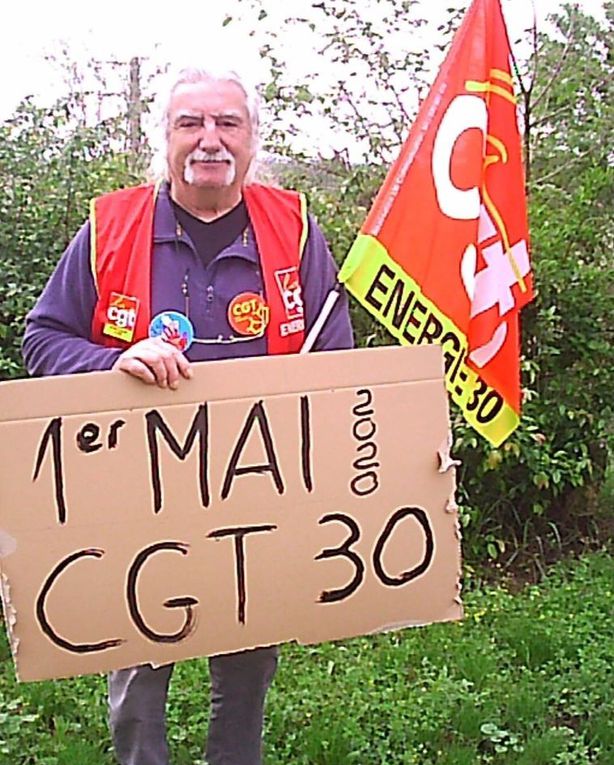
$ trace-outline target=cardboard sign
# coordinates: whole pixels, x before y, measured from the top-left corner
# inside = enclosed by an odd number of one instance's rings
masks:
[[[194,378],[173,391],[146,386],[122,373],[107,372],[11,382],[0,385],[0,572],[5,618],[19,678],[29,680],[79,675],[150,662],[157,665],[188,658],[295,640],[310,643],[462,617],[459,595],[460,554],[452,464],[446,451],[449,433],[440,348],[392,348],[245,359],[194,365]]]

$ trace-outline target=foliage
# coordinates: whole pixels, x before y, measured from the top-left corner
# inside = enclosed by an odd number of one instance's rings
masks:
[[[267,0],[245,0],[241,4],[241,22],[252,26],[251,35],[258,37],[261,58],[267,63],[270,75],[262,93],[266,111],[264,148],[278,155],[315,159],[335,159],[372,168],[390,163],[394,159],[419,104],[428,93],[434,69],[462,15],[452,2],[446,10],[443,23],[437,29],[439,45],[430,45],[433,30],[419,0],[378,0],[367,4],[349,0],[330,0],[326,2],[298,2],[289,10],[283,6],[276,7]],[[300,29],[301,67],[289,66],[289,58],[298,59],[296,47]],[[289,49],[286,40],[292,40],[293,49]],[[225,23],[234,23],[230,14]]]
[[[542,585],[528,587],[514,595],[504,587],[476,587],[465,595],[466,621],[439,625],[312,647],[284,646],[279,673],[269,695],[266,735],[266,764],[273,765],[487,765],[605,765],[614,757],[614,725],[611,718],[612,679],[611,666],[613,619],[611,605],[614,562],[610,556],[599,554],[553,568]],[[113,762],[105,719],[104,680],[99,677],[16,685],[6,644],[2,638],[0,658],[0,765],[109,765]],[[168,722],[172,761],[180,765],[198,762],[206,731],[207,662],[200,660],[178,664],[171,687]]]
[[[94,196],[119,186],[135,182],[136,176],[128,167],[127,156],[116,149],[121,133],[120,125],[113,119],[90,127],[73,117],[79,103],[69,96],[50,108],[37,107],[30,99],[23,103],[12,118],[0,127],[0,182],[4,191],[0,200],[0,256],[3,278],[0,284],[0,379],[23,375],[19,350],[26,314],[40,293],[52,269],[71,238],[87,217],[89,200]]]

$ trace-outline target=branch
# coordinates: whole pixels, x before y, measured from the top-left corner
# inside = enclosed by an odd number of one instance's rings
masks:
[[[552,111],[542,116],[538,119],[531,123],[531,127],[536,127],[551,121],[565,113],[566,111],[573,112],[576,107],[576,103],[566,103],[556,108]],[[587,89],[592,92],[599,91],[605,86],[609,85],[610,79],[606,76],[596,81],[587,83]],[[606,103],[604,99],[603,103]]]
[[[591,150],[590,149],[573,156],[568,162],[567,162],[559,166],[549,173],[533,182],[534,186],[538,187],[545,184],[546,181],[559,174],[559,173],[577,163],[577,162],[590,154]]]
[[[531,123],[530,128],[537,128],[542,126],[547,123],[552,122],[555,118],[563,115],[567,112],[573,112],[574,106],[573,104],[563,104],[549,113],[542,116]]]
[[[541,52],[537,30],[537,16],[535,0],[532,0],[533,16],[534,21],[533,22],[532,32],[533,36],[533,71],[531,81],[531,93],[533,89],[537,78],[537,72],[538,64]]]
[[[513,67],[523,100],[526,102],[526,98],[532,91],[535,79],[535,71],[530,79],[530,83],[528,87],[525,84],[520,73],[517,58],[510,43],[510,53]],[[533,8],[533,24],[531,29],[533,33],[533,52],[535,57],[537,50],[537,39],[536,34],[537,26],[535,5],[533,0],[532,4]]]
[[[401,98],[401,94],[393,87],[391,87],[391,90],[402,116],[407,122],[410,122],[411,117],[404,104]]]
[[[574,26],[573,19],[571,19],[569,28],[567,32],[567,39],[563,50],[556,67],[539,95],[538,94],[533,102],[532,107],[535,108],[549,91],[558,77],[567,58],[573,41]]]

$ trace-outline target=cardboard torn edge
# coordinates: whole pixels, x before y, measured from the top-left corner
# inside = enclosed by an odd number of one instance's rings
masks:
[[[16,551],[17,547],[17,540],[13,537],[7,532],[0,528],[0,559],[7,557]]]
[[[438,473],[445,473],[450,469],[461,465],[461,462],[452,458],[450,454],[453,442],[452,432],[449,430],[446,438],[439,448],[437,452],[439,460],[439,464]]]
[[[453,601],[460,606],[461,612],[461,618],[464,618],[464,608],[462,600],[462,580],[463,574],[461,549],[462,551],[462,532],[459,513],[458,512],[458,506],[455,499],[455,492],[453,491],[446,506],[446,511],[455,514],[454,525],[455,535],[458,541],[459,553],[458,560],[459,564],[456,581],[456,595]]]
[[[316,645],[320,645],[324,643],[333,644],[348,640],[352,640],[384,634],[403,631],[403,630],[422,627],[427,627],[434,624],[456,622],[461,621],[464,617],[464,609],[456,596],[452,601],[458,608],[458,612],[453,615],[448,615],[435,621],[413,620],[402,620],[398,622],[386,623],[359,634],[333,637],[324,641],[317,641],[295,637],[280,644],[281,645],[292,643],[305,647]]]
[[[452,601],[460,608],[460,615],[459,620],[464,619],[464,608],[462,598],[462,581],[463,577],[462,560],[462,532],[459,511],[459,506],[456,500],[456,472],[454,472],[454,481],[452,490],[445,505],[444,512],[454,515],[454,534],[457,541],[458,548],[458,567],[455,586],[456,594]],[[438,451],[440,462],[439,473],[446,473],[450,468],[454,469],[462,463],[450,457],[450,451],[452,444],[452,433],[450,429],[446,440],[442,445]]]
[[[0,572],[0,589],[5,623],[9,640],[10,647],[17,673],[19,676],[18,665],[18,657],[19,639],[15,634],[14,629],[17,622],[17,611],[12,603],[10,595],[10,584],[8,576],[4,572]]]
[[[266,642],[250,645],[245,648],[239,649],[241,653],[257,650],[261,648],[268,648],[283,645],[293,640],[285,640],[280,642]],[[229,655],[237,652],[237,648],[232,648],[225,651],[218,652],[215,654],[208,655],[198,654],[180,659],[182,661],[205,658],[215,655]],[[156,669],[176,663],[176,660],[168,660],[163,662],[147,661],[143,663],[154,669]],[[299,642],[295,637],[293,642]],[[307,643],[302,643],[302,645],[310,645]]]
[[[445,473],[451,469],[455,472],[452,489],[443,511],[454,516],[454,532],[457,543],[457,554],[458,566],[455,585],[456,593],[452,601],[460,608],[459,620],[464,619],[464,607],[462,599],[462,583],[463,579],[462,556],[462,533],[458,503],[456,501],[456,468],[462,464],[460,460],[456,460],[451,457],[451,452],[453,444],[453,430],[449,427],[447,435],[438,450],[439,465],[438,472]],[[450,423],[449,406],[449,401],[446,394],[447,414],[447,419]]]
[[[463,616],[462,604],[457,601],[457,598],[454,598],[454,603],[460,607],[460,614],[452,616],[447,616],[434,622],[433,621],[413,620],[405,620],[395,623],[387,624],[363,634],[371,636],[399,631],[407,629],[430,626],[430,625],[456,621],[462,620]]]

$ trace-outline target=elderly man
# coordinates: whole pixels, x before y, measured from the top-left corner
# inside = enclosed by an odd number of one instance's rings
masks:
[[[166,147],[166,179],[162,183],[117,191],[93,201],[91,217],[69,245],[33,311],[28,316],[23,348],[27,369],[35,376],[115,369],[137,377],[145,383],[172,389],[191,376],[191,362],[298,351],[336,280],[335,267],[321,232],[306,212],[301,194],[250,183],[250,170],[258,147],[258,99],[234,72],[215,73],[192,68],[181,72],[172,87],[164,111]],[[265,648],[210,658],[212,697],[206,760],[210,765],[256,765],[261,762],[261,737],[265,694],[276,669],[277,649]],[[109,678],[110,723],[117,755],[121,765],[169,765],[165,731],[165,704],[172,666],[153,669],[147,665],[113,672]],[[346,300],[342,295],[317,338],[315,350],[351,348],[352,336]]]

